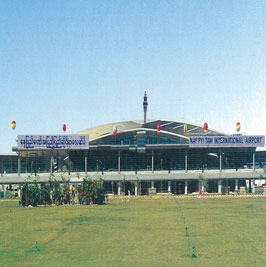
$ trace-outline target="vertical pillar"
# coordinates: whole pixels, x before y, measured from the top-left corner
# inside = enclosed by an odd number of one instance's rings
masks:
[[[222,172],[222,153],[220,148],[220,172]]]
[[[51,152],[50,161],[50,173],[53,174],[53,156]]]
[[[2,165],[1,172],[1,176],[3,176],[4,172],[4,167],[3,160],[3,156],[2,159]]]
[[[152,173],[154,173],[154,151],[152,149]]]
[[[45,170],[46,173],[46,165],[45,163],[44,165],[45,160],[44,155],[44,151],[42,151],[42,163],[40,165],[40,171],[41,171]]]
[[[253,171],[255,171],[255,150],[253,153]]]
[[[120,155],[121,157],[120,153],[120,149],[118,152],[118,172],[119,174],[121,170],[120,161]]]
[[[135,174],[137,174],[137,168],[138,170],[137,161],[137,154],[139,153],[135,152],[138,150],[135,150],[134,155],[135,153]]]
[[[185,187],[184,194],[187,195],[188,193],[188,181],[186,179],[185,183]]]
[[[21,164],[20,151],[18,153],[18,176],[20,176],[21,168]]]
[[[238,190],[238,179],[236,179],[235,182],[235,190]]]
[[[252,192],[251,183],[251,179],[247,180],[249,181],[249,188],[248,192],[251,193]]]
[[[87,151],[85,151],[85,173],[87,176],[87,157],[88,159],[87,155]]]
[[[60,168],[59,163],[59,152],[57,149],[56,158],[56,172],[59,172],[60,170],[60,169],[59,166]],[[36,172],[35,171],[35,173],[36,173]]]
[[[187,150],[185,150],[185,170],[186,174],[188,170],[187,167]]]
[[[255,179],[253,177],[252,182],[252,192],[254,195],[255,191]]]
[[[138,182],[135,182],[135,196],[139,195],[138,194]]]
[[[112,194],[114,194],[114,181],[111,182],[112,190]]]
[[[121,195],[121,182],[120,181],[116,184],[118,184],[118,195]]]
[[[171,181],[168,181],[168,193],[171,193]]]
[[[222,192],[222,180],[218,180],[218,193],[221,194]]]
[[[151,181],[151,187],[154,188],[154,181]]]

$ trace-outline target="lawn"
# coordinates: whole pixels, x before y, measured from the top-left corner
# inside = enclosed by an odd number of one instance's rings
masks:
[[[0,201],[0,266],[7,266],[265,266],[266,260],[266,198],[184,198],[164,197],[151,199],[147,198],[129,199],[123,198],[110,199],[108,205],[99,206],[95,205],[87,206],[60,206],[28,208],[18,206],[18,201],[14,200],[8,201],[4,200]]]

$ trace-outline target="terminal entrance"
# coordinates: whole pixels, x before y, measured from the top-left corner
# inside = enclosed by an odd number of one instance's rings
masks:
[[[185,181],[171,181],[171,193],[174,194],[184,194],[185,192]]]

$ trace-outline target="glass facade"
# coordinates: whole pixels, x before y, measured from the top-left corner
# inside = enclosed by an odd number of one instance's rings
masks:
[[[21,152],[20,161],[20,173],[36,173],[51,172],[51,167],[53,172],[84,172],[86,167],[88,172],[93,172],[132,171],[136,172],[141,171],[155,171],[166,170],[169,172],[176,170],[185,170],[186,166],[188,170],[211,170],[220,168],[220,155],[221,157],[222,169],[230,169],[253,168],[253,154],[256,148],[225,148],[221,149],[201,148],[188,148],[188,139],[181,136],[146,130],[132,130],[134,131],[122,132],[116,136],[110,135],[94,140],[90,142],[90,149],[86,151],[82,150],[48,151],[33,151]],[[18,157],[15,153],[14,155],[4,155],[0,156],[0,167],[1,173],[18,173]],[[255,168],[262,168],[266,159],[266,152],[257,152],[255,156]]]
[[[138,147],[122,149],[121,146],[117,148],[101,149],[93,149],[86,151],[66,151],[60,155],[56,154],[52,156],[52,163],[50,154],[38,155],[29,155],[20,157],[20,173],[35,173],[50,172],[52,165],[53,171],[72,172],[85,172],[85,159],[87,153],[87,172],[107,172],[118,171],[120,160],[120,171],[152,171],[152,166],[154,171],[167,170],[167,171],[178,170],[185,170],[185,160],[187,154],[187,170],[214,170],[220,168],[220,150],[210,149],[195,149],[177,148],[173,149],[156,147],[153,149],[140,149]],[[246,169],[253,168],[253,157],[254,149],[245,149],[225,149],[221,150],[222,162],[222,169],[234,169],[236,170],[246,168]],[[0,158],[0,169],[1,173],[18,173],[18,155],[8,156],[2,155]],[[266,159],[266,154],[255,153],[255,168],[262,168]]]
[[[137,131],[133,132],[127,133],[122,133],[116,136],[112,135],[107,136],[97,140],[90,142],[91,145],[121,145],[132,146],[145,147],[146,145],[157,144],[188,144],[188,141],[185,139],[177,136],[173,136],[159,133],[155,132]]]

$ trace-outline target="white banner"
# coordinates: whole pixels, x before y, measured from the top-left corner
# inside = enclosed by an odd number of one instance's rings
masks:
[[[238,135],[240,136],[191,136],[189,139],[189,147],[220,147],[264,147],[265,145],[265,136],[244,136]]]
[[[88,149],[89,147],[89,136],[87,135],[71,134],[73,135],[18,135],[18,150],[22,150],[51,149]]]

